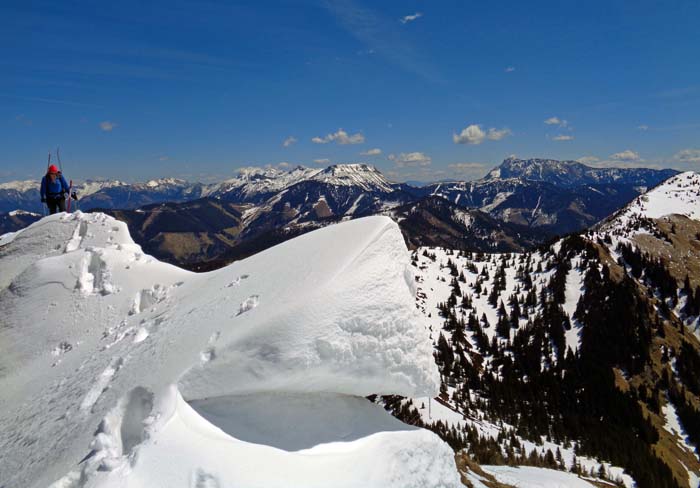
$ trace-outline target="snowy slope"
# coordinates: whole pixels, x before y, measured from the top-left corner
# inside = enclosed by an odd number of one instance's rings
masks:
[[[633,217],[644,217],[654,219],[673,214],[683,215],[692,219],[700,219],[700,174],[693,172],[685,172],[670,178],[646,193],[638,197],[624,208],[616,217],[617,220],[626,221]]]
[[[520,467],[500,466],[482,466],[485,472],[494,476],[498,482],[522,488],[593,488],[597,486],[574,474],[548,469],[524,466]]]
[[[372,191],[389,193],[393,191],[392,183],[388,180],[374,167],[366,164],[343,164],[339,165],[332,165],[322,171],[317,173],[310,178],[312,180],[334,185],[339,186],[356,186],[367,192],[372,192]]]
[[[238,486],[459,486],[451,449],[432,433],[398,423],[380,408],[361,398],[374,392],[417,396],[434,394],[439,383],[425,322],[414,309],[414,279],[399,228],[386,217],[369,217],[316,231],[214,272],[195,275],[152,259],[133,243],[124,224],[103,214],[75,214],[48,217],[13,235],[0,238],[0,307],[3,311],[0,341],[0,485],[8,488],[52,486]]]
[[[221,183],[211,185],[204,189],[202,196],[223,197],[229,193],[234,192],[245,200],[261,195],[267,195],[281,191],[294,184],[314,176],[323,170],[298,166],[286,171],[275,168],[248,167],[240,169],[238,175]]]

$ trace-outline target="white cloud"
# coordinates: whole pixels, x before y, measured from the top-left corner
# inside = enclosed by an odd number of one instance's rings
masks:
[[[420,152],[413,152],[409,153],[401,153],[397,155],[391,154],[388,157],[388,159],[394,162],[396,166],[401,168],[405,167],[426,166],[430,165],[432,163],[432,159],[424,153]]]
[[[297,141],[296,137],[290,136],[283,141],[283,145],[284,147],[288,147],[296,143]]]
[[[568,126],[568,122],[555,116],[545,119],[544,123],[547,125],[556,125],[563,128]]]
[[[612,161],[625,162],[635,162],[642,161],[639,154],[636,152],[628,149],[624,151],[613,154],[609,157]]]
[[[415,14],[404,16],[404,17],[400,19],[400,22],[404,24],[414,21],[423,16],[424,15],[420,12],[416,12]]]
[[[510,73],[516,71],[516,68],[512,66],[509,66],[503,70],[507,73]]]
[[[470,144],[477,145],[482,143],[485,139],[486,135],[479,125],[473,124],[467,127],[461,131],[459,135],[453,133],[453,142],[457,144]]]
[[[557,141],[569,141],[574,139],[574,136],[570,135],[559,135],[552,137],[552,140]]]
[[[317,164],[328,164],[332,161],[331,160],[327,158],[324,158],[320,159],[314,159],[313,162]]]
[[[636,129],[643,131],[648,131],[650,127],[647,125],[640,125],[636,127],[638,128]]]
[[[110,132],[119,125],[115,123],[110,121],[102,121],[104,122],[100,122],[99,127],[100,127],[102,131]]]
[[[169,160],[169,157],[165,155],[160,157],[159,158],[160,161],[165,161]]]
[[[348,135],[348,133],[341,128],[336,133],[328,134],[324,137],[316,137],[312,138],[312,142],[318,144],[325,144],[331,142],[335,142],[342,145],[353,144],[360,144],[365,142],[365,138],[361,133],[357,133],[352,135]]]
[[[365,156],[374,156],[382,154],[382,153],[381,149],[377,148],[374,148],[360,153],[360,155]]]
[[[511,129],[505,128],[498,130],[494,128],[489,128],[486,136],[487,139],[497,141],[502,139],[511,134]]]
[[[685,149],[680,151],[674,155],[674,159],[681,162],[688,163],[700,163],[700,149]]]
[[[511,134],[510,129],[506,128],[501,129],[489,128],[486,132],[477,124],[471,124],[460,132],[460,134],[453,133],[453,142],[457,144],[466,144],[477,145],[482,143],[485,139],[497,141],[502,139]]]
[[[292,166],[292,164],[288,162],[284,161],[286,162],[279,162],[277,165],[278,168],[282,169],[286,169]]]

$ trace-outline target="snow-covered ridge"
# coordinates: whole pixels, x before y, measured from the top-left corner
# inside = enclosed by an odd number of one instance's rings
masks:
[[[535,181],[544,181],[558,185],[567,186],[576,186],[584,184],[631,182],[636,182],[640,185],[647,181],[655,181],[672,176],[678,171],[668,169],[658,170],[647,168],[618,168],[614,167],[602,168],[591,167],[576,161],[563,161],[539,158],[527,159],[521,159],[509,157],[485,176],[483,180],[495,180],[505,178],[518,177]]]
[[[375,167],[365,164],[357,163],[359,164],[351,164],[333,165],[320,172],[315,174],[311,179],[329,184],[340,186],[356,186],[361,188],[365,191],[372,191],[389,192],[393,191],[391,182],[384,177]]]
[[[27,215],[30,216],[39,216],[40,214],[32,212],[30,212],[22,210],[13,210],[8,213],[9,216]]]
[[[0,190],[14,190],[20,192],[25,192],[34,189],[38,191],[39,185],[39,181],[35,180],[25,180],[21,181],[15,181],[0,183]]]
[[[277,192],[281,191],[290,186],[301,181],[312,177],[323,170],[319,169],[307,168],[302,166],[297,166],[287,171],[274,168],[268,168],[250,167],[240,169],[237,176],[220,183],[207,186],[203,191],[203,196],[216,196],[225,194],[232,191],[239,191],[244,195],[248,197],[260,194]]]
[[[124,224],[105,215],[76,213],[49,216],[0,242],[0,308],[9,327],[0,328],[0,458],[3,487],[53,487],[104,486],[269,486],[359,486],[390,487],[459,486],[451,449],[432,433],[399,424],[380,408],[361,398],[369,394],[435,395],[439,381],[426,324],[414,307],[415,282],[399,227],[385,216],[359,219],[309,233],[215,272],[197,275],[154,260],[133,243]]]
[[[240,192],[248,198],[260,194],[279,192],[304,181],[313,181],[338,186],[356,186],[365,191],[393,192],[392,183],[388,180],[373,166],[357,163],[359,164],[340,164],[321,169],[298,166],[286,171],[275,168],[265,168],[251,167],[241,169],[236,177],[217,184],[211,185],[204,189],[203,196],[213,196],[222,195],[234,191]]]
[[[618,214],[618,218],[625,219],[635,216],[654,219],[673,214],[682,215],[692,219],[700,219],[700,174],[693,172],[684,172],[668,179],[651,190],[635,199]]]

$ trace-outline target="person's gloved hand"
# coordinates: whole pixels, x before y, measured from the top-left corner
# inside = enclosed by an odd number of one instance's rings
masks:
[[[41,202],[44,203],[46,203],[46,198],[41,198]]]
[[[74,200],[78,200],[77,194],[78,193],[74,192],[72,193],[71,194],[71,198]]]

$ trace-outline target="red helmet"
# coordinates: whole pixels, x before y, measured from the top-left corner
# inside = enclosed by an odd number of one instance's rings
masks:
[[[52,165],[49,166],[48,171],[47,173],[49,174],[53,173],[54,174],[58,174],[59,170],[58,170],[57,166],[52,164]]]

